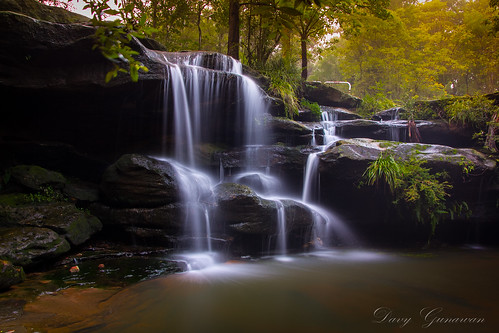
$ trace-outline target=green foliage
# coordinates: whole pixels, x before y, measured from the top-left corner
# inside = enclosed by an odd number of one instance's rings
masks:
[[[395,161],[394,157],[390,154],[386,153],[382,153],[377,159],[370,164],[366,170],[363,175],[367,185],[371,186],[376,184],[377,187],[382,182],[384,189],[387,185],[391,193],[394,194],[398,180],[399,180],[402,174],[401,165]]]
[[[302,98],[300,102],[300,105],[304,108],[309,110],[314,114],[320,116],[322,112],[321,111],[319,104],[316,102],[311,102],[303,98]]]
[[[385,96],[382,92],[379,91],[373,95],[367,94],[363,97],[362,102],[360,106],[357,111],[361,116],[368,117],[376,113],[396,106],[396,104],[390,99]]]
[[[51,186],[46,186],[41,189],[41,191],[34,193],[26,194],[25,197],[26,200],[35,203],[49,202],[60,201],[67,201],[67,199],[63,194],[58,191],[54,190]]]
[[[493,115],[499,111],[499,106],[494,105],[494,101],[487,98],[481,95],[476,95],[470,98],[457,98],[451,103],[446,105],[444,108],[445,113],[450,121],[464,125],[469,125],[478,130],[482,130],[486,128]]]
[[[388,185],[393,203],[400,213],[405,216],[404,212],[408,212],[411,219],[419,223],[429,223],[431,226],[430,238],[434,234],[436,226],[440,221],[448,216],[453,219],[459,216],[469,217],[471,213],[468,206],[465,202],[458,203],[449,201],[450,196],[449,192],[452,188],[451,184],[444,180],[448,176],[444,173],[431,173],[429,169],[424,167],[425,161],[412,157],[407,161],[397,160],[389,153],[385,151],[374,161],[370,164],[364,173],[361,185],[376,185],[383,184],[385,193]]]
[[[401,115],[401,119],[417,120],[415,119],[421,120],[425,120],[440,119],[439,115],[426,104],[424,103],[418,103],[418,95],[404,99],[401,104],[403,108],[407,111]]]
[[[147,16],[136,17],[134,11],[134,6],[130,3],[124,5],[116,0],[114,0],[114,6],[120,6],[118,10],[112,9],[107,0],[83,0],[86,4],[83,9],[90,9],[93,16],[91,20],[92,24],[97,28],[95,35],[96,42],[93,49],[97,49],[108,59],[112,62],[113,68],[106,75],[105,79],[106,83],[117,76],[119,72],[128,73],[133,81],[137,83],[140,70],[147,72],[148,68],[134,58],[139,53],[131,48],[129,44],[134,37],[138,38],[142,38],[151,33],[153,29],[147,28],[145,24]],[[109,21],[105,20],[106,17],[119,15],[120,19]]]
[[[263,73],[270,78],[269,93],[282,99],[284,103],[286,115],[287,117],[292,119],[294,115],[298,115],[299,105],[297,93],[301,83],[300,74],[298,68],[287,62],[282,59],[274,58],[267,66]]]
[[[495,105],[493,100],[481,95],[476,95],[469,98],[457,98],[451,103],[447,104],[444,108],[445,115],[446,115],[450,122],[472,127],[476,132],[474,138],[486,143],[487,146],[493,150],[499,139],[495,134],[495,133],[499,127],[498,117],[499,113],[499,105]]]
[[[343,79],[352,83],[353,93],[360,97],[369,92],[372,82],[383,82],[385,94],[393,99],[402,100],[404,96],[417,96],[421,99],[434,99],[442,97],[446,94],[461,95],[477,92],[486,93],[494,92],[498,86],[497,75],[499,63],[497,52],[499,45],[499,35],[492,33],[494,19],[498,12],[488,5],[489,0],[461,1],[451,1],[431,0],[429,1],[392,1],[390,7],[390,17],[385,20],[372,16],[355,14],[339,17],[344,23],[340,42],[335,47],[335,51]],[[324,61],[332,61],[331,57]]]

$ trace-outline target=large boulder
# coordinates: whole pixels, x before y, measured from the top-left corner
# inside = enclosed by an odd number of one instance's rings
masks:
[[[158,207],[180,201],[180,189],[176,171],[172,165],[167,161],[163,161],[137,154],[126,154],[108,168],[103,174],[101,186],[106,202],[114,206],[121,207]]]
[[[53,259],[70,250],[70,245],[66,239],[50,229],[46,228],[28,227],[22,228],[0,228],[0,242],[2,245],[0,248],[0,258],[10,261],[15,265],[27,266],[26,265],[38,264],[48,259]]]
[[[304,98],[312,102],[316,102],[320,105],[334,107],[340,107],[350,109],[354,109],[361,105],[361,99],[344,93],[339,90],[326,85],[319,82],[306,82],[304,85]]]
[[[480,183],[482,178],[491,176],[496,166],[495,161],[472,149],[457,149],[452,147],[437,145],[405,143],[367,139],[348,139],[338,141],[325,152],[319,155],[320,159],[320,169],[321,177],[327,177],[330,181],[334,179],[354,185],[360,181],[369,163],[377,159],[382,152],[386,151],[403,160],[414,158],[425,161],[425,166],[430,168],[434,172],[446,171],[450,177],[450,181],[456,189],[466,193],[471,183]]]
[[[426,162],[422,165],[435,173],[445,171],[448,175],[447,181],[454,187],[450,190],[451,200],[458,202],[465,201],[474,214],[472,221],[485,220],[479,216],[490,213],[490,207],[495,207],[495,199],[488,198],[487,191],[496,166],[495,161],[472,149],[458,149],[446,146],[403,143],[366,139],[348,139],[339,141],[319,156],[320,190],[320,203],[326,205],[351,221],[351,225],[357,233],[372,241],[379,240],[394,245],[408,241],[426,241],[429,233],[428,225],[415,225],[405,221],[413,221],[411,216],[399,216],[394,210],[388,194],[384,195],[381,189],[370,186],[359,186],[363,175],[370,163],[377,159],[382,152],[388,151],[398,158],[405,160],[415,158]],[[471,224],[460,224],[454,221],[449,221],[455,227],[450,227],[446,237],[460,238],[460,241],[465,241]]]
[[[95,217],[82,210],[78,209],[71,203],[59,202],[46,202],[48,203],[28,204],[18,206],[0,205],[0,226],[7,227],[12,226],[24,228],[25,227],[47,228],[56,232],[67,239],[73,245],[80,245],[89,239],[91,235],[101,230],[102,226],[101,222]]]
[[[232,183],[218,184],[214,191],[216,207],[215,220],[216,225],[226,225],[226,233],[235,237],[231,246],[239,251],[266,251],[260,245],[267,244],[269,239],[274,241],[279,230],[278,223],[278,207],[281,206],[284,211],[284,216],[286,228],[286,238],[290,241],[288,245],[292,248],[300,248],[310,241],[311,231],[314,225],[314,212],[308,207],[294,200],[266,199],[260,196],[248,186]],[[255,248],[255,244],[249,245],[247,241],[259,239]]]

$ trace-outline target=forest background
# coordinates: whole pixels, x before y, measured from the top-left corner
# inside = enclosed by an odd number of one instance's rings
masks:
[[[426,1],[382,0],[144,0],[72,0],[68,1],[40,0],[42,2],[72,9],[78,3],[109,3],[110,9],[102,13],[103,17],[121,13],[139,28],[152,28],[151,36],[163,44],[167,51],[200,50],[231,53],[228,45],[233,28],[234,6],[237,6],[238,42],[235,57],[254,69],[279,76],[290,83],[302,79],[323,81],[349,81],[352,86],[352,94],[362,98],[372,97],[400,101],[443,98],[448,95],[486,94],[496,91],[499,83],[499,0],[436,0]]]

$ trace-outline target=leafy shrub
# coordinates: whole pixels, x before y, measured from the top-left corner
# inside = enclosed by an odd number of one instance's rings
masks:
[[[67,201],[67,198],[61,193],[55,190],[50,186],[47,186],[42,188],[39,192],[35,193],[31,193],[26,195],[26,200],[30,201],[34,203],[48,202],[61,201]]]
[[[396,106],[396,105],[392,100],[388,98],[381,92],[378,92],[373,95],[367,94],[362,98],[362,102],[360,106],[357,111],[360,115],[364,117],[368,117],[378,112],[392,108]]]
[[[293,116],[298,114],[299,104],[297,96],[297,92],[301,83],[300,71],[297,67],[281,59],[274,59],[269,61],[265,69],[263,70],[264,74],[270,78],[269,93],[282,99],[284,103],[285,110],[287,118],[293,118]]]
[[[322,112],[321,111],[319,104],[316,102],[311,102],[304,98],[302,98],[300,102],[300,105],[304,108],[309,110],[314,114],[320,116]]]
[[[428,168],[423,167],[425,161],[412,157],[407,161],[396,159],[389,153],[384,152],[376,160],[370,163],[363,175],[363,180],[360,185],[375,185],[384,184],[383,189],[386,193],[386,185],[390,190],[391,198],[392,202],[401,214],[410,216],[415,221],[419,223],[429,223],[431,227],[430,239],[434,234],[436,225],[442,220],[448,216],[453,219],[459,216],[469,217],[471,211],[465,202],[459,203],[449,201],[450,196],[449,192],[452,188],[451,184],[444,180],[447,176],[446,173],[431,173]]]
[[[476,95],[470,98],[459,98],[445,106],[444,110],[450,122],[461,124],[466,126],[470,126],[476,131],[473,138],[481,142],[485,143],[486,146],[493,151],[497,150],[496,142],[499,140],[496,133],[499,128],[499,105],[494,105],[494,101],[482,95]]]
[[[499,111],[499,106],[494,105],[494,101],[487,98],[481,95],[477,95],[470,98],[457,98],[451,103],[445,106],[444,109],[449,120],[453,122],[471,126],[477,130],[481,130],[485,129],[494,114]]]

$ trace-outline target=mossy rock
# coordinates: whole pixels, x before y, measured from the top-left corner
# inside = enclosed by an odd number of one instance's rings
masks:
[[[0,226],[7,226],[37,227],[50,229],[65,237],[72,245],[79,245],[88,240],[90,236],[101,229],[102,225],[98,218],[78,209],[72,203],[58,202],[52,202],[50,203],[30,204],[18,206],[12,206],[0,205]]]
[[[39,263],[45,260],[55,258],[70,250],[70,245],[66,239],[58,234],[54,231],[46,228],[27,227],[23,228],[0,228],[0,242],[2,245],[0,248],[0,258],[10,261],[15,265],[25,266]]]
[[[107,202],[114,206],[123,207],[157,207],[180,201],[180,190],[176,172],[173,166],[168,161],[163,161],[137,154],[126,154],[121,157],[104,172],[101,188]]]
[[[23,282],[25,279],[25,275],[24,271],[22,267],[14,266],[11,262],[4,260],[0,260],[0,290],[6,289],[16,284]]]
[[[62,189],[67,182],[66,178],[61,174],[57,172],[48,170],[39,166],[33,165],[19,165],[11,168],[10,171],[12,180],[14,180],[18,183],[32,190],[39,191],[48,186],[52,186],[55,188]]]

